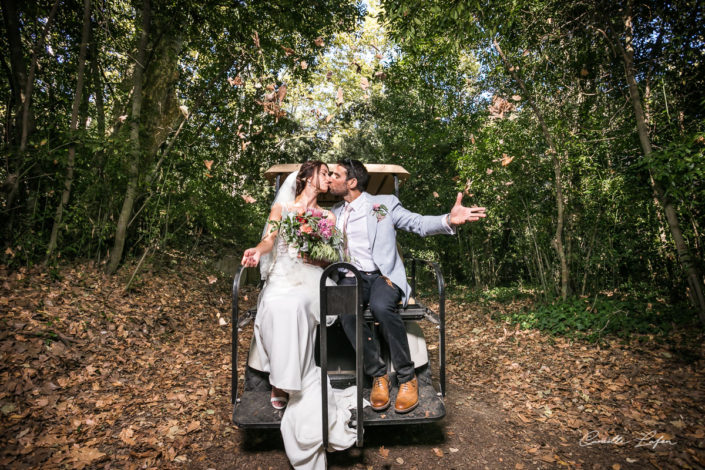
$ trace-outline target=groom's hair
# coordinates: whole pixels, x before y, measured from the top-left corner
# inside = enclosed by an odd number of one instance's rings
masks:
[[[346,180],[356,178],[357,182],[356,189],[362,192],[366,190],[369,179],[369,174],[363,163],[361,161],[347,158],[338,161],[338,164],[346,168],[347,176]]]

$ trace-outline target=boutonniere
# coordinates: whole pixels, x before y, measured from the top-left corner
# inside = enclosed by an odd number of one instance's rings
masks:
[[[387,208],[384,204],[379,204],[377,203],[372,205],[372,212],[376,217],[378,222],[379,222],[385,218],[388,213],[388,209]]]

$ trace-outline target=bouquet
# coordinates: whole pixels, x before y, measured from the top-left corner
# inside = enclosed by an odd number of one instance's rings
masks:
[[[279,221],[270,221],[273,230],[279,230],[279,233],[289,245],[289,247],[296,250],[297,256],[306,257],[313,260],[328,262],[338,262],[342,240],[342,235],[331,220],[323,216],[323,212],[316,209],[308,209],[304,213],[285,218]]]

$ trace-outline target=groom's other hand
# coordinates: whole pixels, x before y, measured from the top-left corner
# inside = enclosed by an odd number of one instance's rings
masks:
[[[466,207],[462,205],[463,192],[459,192],[455,204],[449,214],[449,223],[453,225],[461,225],[465,223],[479,220],[486,217],[486,209],[483,207],[472,206],[474,207]]]
[[[244,252],[241,264],[246,267],[253,267],[257,266],[261,255],[259,251],[255,248],[249,248]]]

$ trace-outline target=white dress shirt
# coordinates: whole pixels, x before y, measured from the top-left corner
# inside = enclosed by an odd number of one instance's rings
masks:
[[[360,270],[367,272],[375,271],[379,269],[372,259],[371,247],[369,241],[367,222],[368,212],[372,210],[370,202],[367,200],[366,193],[363,193],[350,203],[346,202],[337,223],[339,229],[342,231],[345,224],[346,211],[350,210],[346,227],[348,253],[351,259],[350,262]]]

